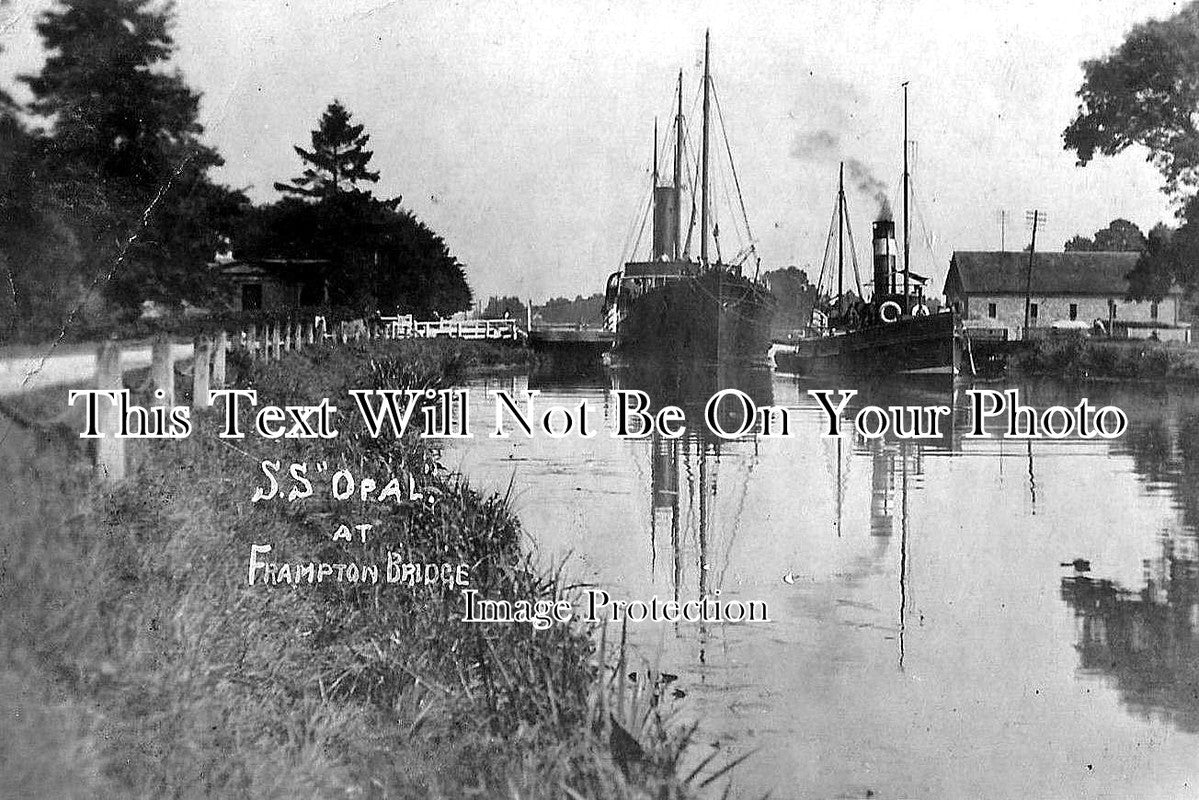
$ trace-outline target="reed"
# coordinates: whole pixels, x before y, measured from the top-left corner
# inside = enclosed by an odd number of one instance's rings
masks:
[[[657,669],[630,665],[625,646],[574,622],[537,632],[528,625],[480,625],[461,622],[461,601],[454,588],[336,583],[266,588],[246,585],[246,557],[251,543],[271,543],[273,559],[382,560],[390,547],[413,561],[470,563],[472,586],[495,598],[560,598],[569,592],[559,569],[543,569],[523,547],[521,529],[506,497],[477,494],[462,478],[436,470],[439,452],[421,439],[373,440],[353,424],[328,443],[219,439],[211,412],[187,440],[144,443],[131,454],[130,479],[110,490],[95,485],[73,432],[22,428],[10,433],[0,475],[11,488],[0,523],[5,555],[0,587],[0,695],[8,721],[0,730],[0,797],[361,797],[684,798],[728,777],[725,769],[692,756],[693,729],[676,724],[667,686]],[[315,347],[271,363],[239,363],[229,378],[258,389],[264,403],[310,401],[355,387],[438,387],[466,365],[458,348],[416,343],[365,343],[344,348]],[[324,501],[255,505],[249,499],[263,458],[347,465],[359,474],[435,468],[430,487],[440,498],[432,509]],[[342,518],[371,519],[381,535],[364,543],[330,542],[331,527]]]

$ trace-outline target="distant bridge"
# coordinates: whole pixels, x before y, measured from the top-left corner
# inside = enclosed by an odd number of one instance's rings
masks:
[[[558,355],[566,355],[587,359],[598,358],[611,347],[615,340],[615,336],[612,332],[602,329],[569,324],[540,324],[531,328],[528,333],[528,344],[534,351]]]
[[[390,339],[413,338],[455,338],[469,340],[500,340],[515,341],[526,337],[526,332],[518,327],[514,319],[439,320],[422,322],[414,320],[411,315],[380,317],[384,337]]]

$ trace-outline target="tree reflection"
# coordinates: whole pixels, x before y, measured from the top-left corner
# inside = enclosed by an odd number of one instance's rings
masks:
[[[1110,678],[1127,708],[1143,716],[1163,719],[1187,732],[1199,732],[1199,510],[1199,414],[1194,413],[1193,399],[1161,404],[1157,415],[1147,411],[1140,425],[1128,431],[1120,448],[1131,456],[1134,470],[1152,489],[1171,493],[1179,512],[1179,522],[1158,534],[1156,553],[1143,561],[1142,587],[1135,591],[1110,580],[1077,575],[1061,579],[1061,595],[1078,620],[1076,645],[1082,673]]]
[[[1192,532],[1166,531],[1160,536],[1161,554],[1144,562],[1144,586],[1135,593],[1109,580],[1094,580],[1084,576],[1063,577],[1061,594],[1078,619],[1076,647],[1083,673],[1111,677],[1125,705],[1142,716],[1163,718],[1186,732],[1199,732],[1199,563],[1196,539]]]

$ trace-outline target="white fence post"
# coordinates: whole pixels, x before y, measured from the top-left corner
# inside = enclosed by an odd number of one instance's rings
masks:
[[[97,403],[97,431],[101,438],[95,439],[95,468],[98,476],[102,481],[113,482],[124,480],[126,473],[126,439],[116,437],[121,427],[120,410],[116,403],[102,401]],[[121,365],[121,344],[115,341],[108,341],[101,345],[98,353],[95,379],[97,388],[105,390],[119,390],[123,388]]]
[[[194,344],[192,409],[209,408],[208,399],[208,394],[210,386],[210,370],[212,358],[212,340],[202,336],[197,336]]]
[[[155,394],[154,404],[169,407],[173,406],[175,402],[175,388],[174,369],[171,342],[165,336],[159,338],[152,346],[151,381],[153,390]]]
[[[212,357],[212,388],[220,389],[225,387],[226,381],[226,355],[228,348],[228,334],[222,330],[216,335]]]

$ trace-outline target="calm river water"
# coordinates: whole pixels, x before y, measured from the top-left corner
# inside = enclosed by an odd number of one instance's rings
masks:
[[[700,751],[719,745],[726,759],[756,751],[736,772],[734,797],[1018,798],[1099,797],[1193,798],[1199,796],[1199,398],[1188,390],[1043,383],[1019,387],[1031,406],[1075,405],[1081,397],[1126,409],[1131,429],[1117,441],[1027,441],[965,439],[962,390],[896,383],[862,387],[856,404],[956,404],[958,429],[930,443],[821,438],[824,417],[807,388],[840,388],[759,373],[732,380],[757,400],[795,409],[791,438],[724,441],[692,435],[677,441],[614,439],[606,426],[593,439],[477,438],[446,450],[446,464],[467,474],[477,487],[513,494],[514,504],[544,563],[568,557],[566,574],[626,599],[695,598],[703,591],[767,603],[773,621],[747,624],[643,623],[629,626],[638,656],[678,676],[680,714],[700,721]],[[480,431],[493,416],[488,388],[540,388],[539,403],[586,401],[611,415],[613,388],[645,388],[658,402],[684,405],[693,420],[723,375],[684,379],[610,372],[589,379],[553,382],[509,377],[472,382],[473,426]],[[1089,560],[1088,572],[1062,563]]]

